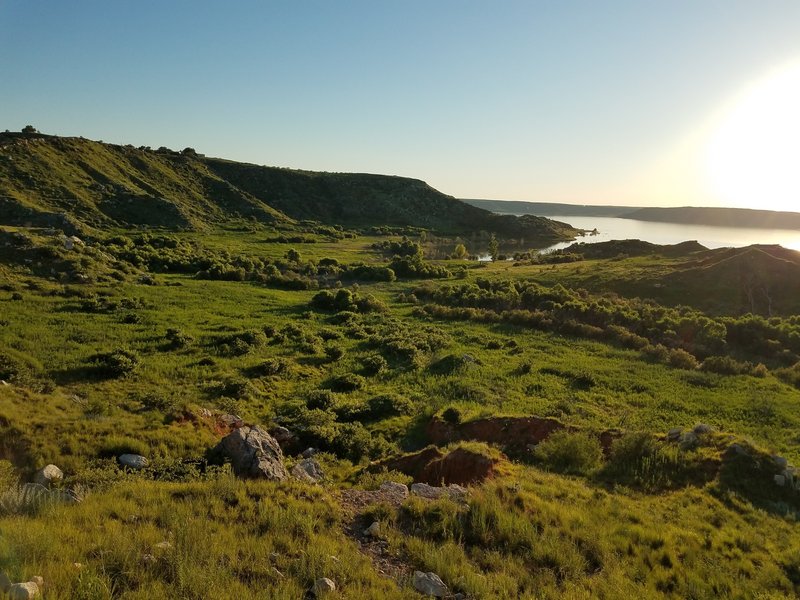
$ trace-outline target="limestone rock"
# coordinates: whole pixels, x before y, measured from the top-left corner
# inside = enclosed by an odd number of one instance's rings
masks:
[[[149,462],[147,458],[143,456],[135,454],[123,454],[118,457],[118,461],[122,466],[137,470],[142,469],[148,466]]]
[[[468,490],[462,486],[454,485],[443,487],[432,486],[424,483],[415,483],[411,485],[410,494],[433,500],[445,497],[449,497],[454,500],[461,501],[465,500],[468,494]]]
[[[36,472],[34,476],[34,482],[45,487],[49,487],[53,484],[63,479],[63,472],[55,464],[48,464],[43,468]]]
[[[699,440],[698,435],[694,431],[690,431],[683,434],[680,439],[680,444],[683,449],[689,449],[693,448],[698,445]]]
[[[309,458],[313,456],[318,453],[317,449],[310,447],[308,448],[302,452],[301,457],[304,458]]]
[[[318,461],[312,458],[306,458],[295,464],[291,471],[292,476],[302,481],[310,483],[318,483],[324,479],[324,473]]]
[[[334,581],[328,578],[320,578],[315,581],[313,588],[313,591],[316,596],[320,597],[327,593],[332,592],[336,590],[336,586]]]
[[[409,495],[409,490],[406,485],[398,482],[389,481],[382,483],[379,490],[393,497],[400,499],[406,499]]]
[[[215,450],[224,456],[230,459],[234,473],[240,477],[255,478],[261,478],[276,481],[284,480],[289,476],[283,461],[283,454],[276,440],[269,435],[266,431],[257,426],[249,426],[245,425],[234,430],[220,441]]]
[[[669,441],[677,441],[680,439],[683,429],[678,427],[679,428],[673,428],[668,431],[666,439]]]
[[[364,530],[364,535],[371,537],[378,537],[380,534],[380,524],[378,521],[374,521],[368,528]]]
[[[32,582],[16,583],[10,586],[7,593],[9,600],[29,600],[38,596],[40,591],[38,585],[31,581]]]
[[[415,571],[413,577],[413,585],[414,589],[423,594],[435,597],[444,597],[449,594],[449,590],[439,576],[432,572],[425,573],[420,571]]]

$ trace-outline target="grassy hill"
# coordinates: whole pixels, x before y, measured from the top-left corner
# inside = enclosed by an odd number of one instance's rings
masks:
[[[0,573],[19,583],[43,576],[43,599],[295,598],[424,598],[414,587],[414,571],[438,573],[453,598],[527,600],[574,598],[794,598],[800,593],[800,489],[794,464],[800,464],[800,275],[800,254],[772,246],[709,250],[692,241],[664,247],[636,240],[574,245],[562,252],[539,256],[518,239],[547,220],[498,220],[516,239],[514,260],[478,261],[474,236],[443,237],[487,216],[412,179],[300,172],[75,139],[6,135],[0,151],[4,203],[0,210]],[[294,473],[310,453],[323,479],[246,480],[213,452],[222,437],[246,422],[280,436],[285,468]],[[398,494],[404,483],[465,484],[436,498]],[[29,485],[37,470],[52,463],[64,472],[49,491]],[[124,467],[119,457],[132,452],[149,460],[143,469]],[[335,581],[336,592],[316,595],[312,590],[320,577]]]
[[[310,172],[259,166],[203,157],[188,149],[179,153],[164,148],[157,150],[37,134],[0,133],[0,224],[54,226],[73,233],[82,227],[138,226],[192,230],[236,219],[245,219],[267,224],[288,225],[300,219],[350,227],[403,226],[429,229],[438,234],[459,235],[491,232],[502,238],[523,238],[533,244],[569,239],[577,233],[571,226],[537,217],[520,218],[492,214],[445,195],[418,180],[378,175]]]

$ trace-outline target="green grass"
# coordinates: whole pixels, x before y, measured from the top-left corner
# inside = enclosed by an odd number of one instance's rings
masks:
[[[316,577],[329,576],[341,587],[340,597],[414,597],[408,579],[386,579],[348,537],[337,490],[350,487],[376,488],[386,475],[366,473],[366,462],[427,446],[425,427],[432,415],[453,407],[463,420],[500,415],[542,415],[588,431],[616,428],[649,435],[629,443],[623,458],[609,460],[588,449],[586,461],[564,467],[563,448],[585,450],[591,438],[532,453],[532,466],[505,463],[494,481],[473,487],[468,505],[410,500],[403,508],[379,511],[387,521],[388,553],[409,569],[436,570],[452,589],[480,598],[676,597],[685,598],[790,597],[800,589],[800,552],[796,537],[797,498],[772,487],[768,455],[773,452],[800,461],[800,391],[773,376],[723,375],[649,361],[642,352],[601,341],[498,322],[441,320],[424,315],[411,294],[417,282],[337,284],[375,302],[338,312],[315,309],[311,301],[318,290],[285,290],[253,281],[200,280],[189,274],[156,272],[154,286],[137,282],[145,267],[126,272],[97,245],[50,259],[70,258],[94,275],[92,283],[64,285],[48,277],[48,259],[28,264],[10,249],[0,256],[0,367],[11,385],[0,385],[0,460],[3,487],[51,462],[65,470],[65,487],[81,487],[87,498],[76,506],[47,505],[37,515],[0,515],[0,567],[16,579],[41,574],[48,583],[46,598],[302,597]],[[218,442],[222,429],[200,409],[238,414],[250,423],[285,425],[299,434],[303,446],[321,447],[328,478],[324,487],[237,481],[213,468],[204,473],[206,451]],[[303,258],[386,263],[371,247],[377,236],[294,245],[263,241],[268,232],[231,228],[174,234],[216,253],[278,259],[294,246]],[[538,276],[569,284],[572,265],[549,267],[465,264],[493,280]],[[655,441],[661,432],[706,422],[720,431],[687,452]],[[757,446],[758,463],[723,467],[723,476],[701,472],[706,464],[718,465],[728,443],[746,438]],[[150,457],[152,468],[136,476],[116,468],[114,458],[125,451]],[[99,369],[97,355],[127,352],[119,369]],[[26,231],[38,245],[54,244],[40,231]],[[172,544],[160,555],[152,549],[163,540]],[[611,260],[602,268],[623,269]],[[580,474],[573,478],[546,470]]]

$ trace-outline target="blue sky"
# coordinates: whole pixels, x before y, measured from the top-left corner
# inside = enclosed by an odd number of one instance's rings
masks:
[[[86,1],[0,0],[0,117],[0,127],[16,130],[29,123],[45,132],[140,145],[196,148],[201,153],[257,163],[317,170],[388,173],[416,177],[453,196],[593,203],[664,204],[724,204],[695,180],[692,150],[721,109],[776,69],[800,60],[800,1],[477,2],[473,1],[336,2]]]

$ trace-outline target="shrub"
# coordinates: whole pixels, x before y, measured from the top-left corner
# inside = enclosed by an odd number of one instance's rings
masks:
[[[339,392],[349,392],[363,389],[366,385],[366,380],[362,376],[350,373],[332,378],[329,382],[329,386],[331,390]]]
[[[598,439],[594,436],[584,432],[573,432],[562,430],[553,433],[536,447],[535,456],[547,468],[564,474],[587,474],[597,469],[601,464],[603,456],[602,449]]]
[[[700,366],[701,370],[726,375],[748,374],[755,368],[750,362],[740,362],[728,356],[710,356],[704,360]]]
[[[305,402],[308,409],[315,410],[330,410],[336,403],[336,396],[329,390],[313,390],[306,395],[306,400]]]
[[[669,352],[668,362],[670,366],[677,368],[689,370],[695,370],[698,366],[698,361],[693,355],[681,349],[671,349]]]
[[[362,372],[366,375],[375,375],[379,374],[387,369],[388,365],[387,361],[379,354],[373,354],[366,357],[362,360]]]
[[[136,354],[130,351],[123,349],[117,349],[107,353],[99,353],[94,355],[89,359],[97,374],[104,377],[114,378],[127,376],[138,368],[140,364],[140,360]]]
[[[442,413],[442,419],[447,422],[451,424],[456,425],[460,424],[462,420],[462,415],[460,410],[456,407],[451,406],[445,409]]]
[[[333,361],[337,361],[343,357],[345,353],[344,349],[337,345],[330,344],[325,347],[325,353],[329,360]]]
[[[384,394],[370,398],[367,402],[368,413],[371,418],[378,420],[393,416],[413,414],[414,409],[414,405],[408,398],[395,394]]]
[[[257,376],[276,376],[286,374],[290,368],[290,364],[288,360],[281,358],[270,358],[251,368],[252,373]]]

